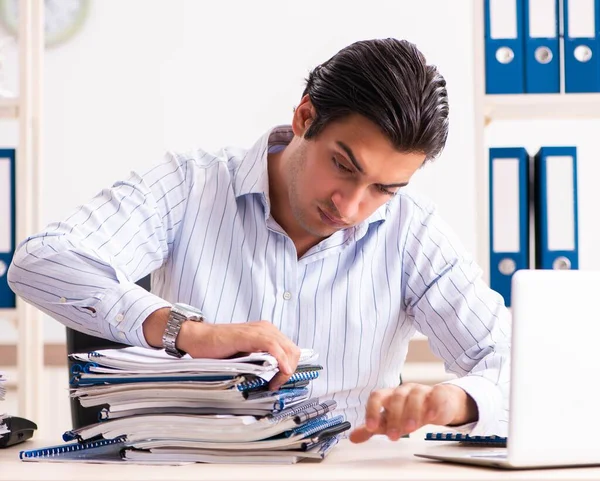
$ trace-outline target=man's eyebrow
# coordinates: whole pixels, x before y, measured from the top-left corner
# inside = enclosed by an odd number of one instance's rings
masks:
[[[336,144],[345,151],[348,156],[353,164],[359,172],[364,174],[364,170],[354,155],[353,151],[349,146],[344,143],[340,141],[336,141]],[[405,182],[401,183],[385,184],[380,184],[381,187],[388,188],[399,188],[407,186],[409,182]]]
[[[403,183],[385,184],[378,184],[382,187],[387,188],[393,188],[397,187],[399,188],[404,187],[408,185],[408,182],[403,182]]]
[[[336,144],[344,150],[350,159],[351,161],[359,172],[364,174],[364,170],[360,164],[357,160],[352,151],[351,148],[344,143],[340,141],[336,141]]]

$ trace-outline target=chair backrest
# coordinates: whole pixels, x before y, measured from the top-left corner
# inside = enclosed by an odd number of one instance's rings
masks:
[[[127,345],[89,335],[67,327],[66,335],[67,354],[86,352],[102,349],[110,349],[127,347]],[[98,422],[99,417],[99,413],[104,406],[100,406],[88,408],[82,407],[77,399],[71,397],[70,404],[72,424],[74,429],[87,425]],[[150,289],[150,274],[135,283],[149,291]],[[74,362],[67,358],[69,381],[72,379],[71,370]]]

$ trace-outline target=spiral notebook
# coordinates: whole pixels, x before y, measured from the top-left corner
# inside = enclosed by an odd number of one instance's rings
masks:
[[[76,462],[113,462],[121,460],[120,452],[125,446],[125,437],[120,437],[115,439],[102,440],[84,443],[75,443],[52,446],[39,449],[29,450],[24,450],[19,453],[19,458],[23,461],[33,462],[37,461]]]
[[[19,456],[22,461],[110,463],[123,462],[146,464],[160,464],[177,465],[191,462],[230,463],[250,463],[255,462],[285,464],[294,463],[304,458],[323,459],[330,450],[337,442],[340,434],[350,428],[350,423],[343,420],[343,416],[328,417],[328,411],[335,408],[335,401],[331,400],[305,407],[304,409],[290,409],[283,413],[277,413],[268,417],[271,425],[277,425],[287,429],[262,433],[268,438],[252,442],[202,442],[189,437],[185,439],[189,433],[186,427],[177,427],[180,436],[161,439],[148,439],[144,437],[138,440],[128,434],[116,437],[47,447],[40,449],[21,451]],[[73,433],[66,433],[68,438],[73,439]],[[276,431],[280,433],[272,435]]]
[[[320,402],[317,397],[294,406],[258,419],[252,416],[210,415],[206,416],[173,414],[163,414],[141,415],[104,421],[67,432],[62,436],[65,441],[76,439],[83,441],[101,436],[106,439],[112,439],[126,435],[130,442],[152,439],[192,440],[207,443],[254,443],[290,430],[329,413],[335,409],[337,404],[333,399]],[[278,440],[273,446],[284,446],[289,443],[285,440]]]
[[[127,460],[138,461],[170,462],[175,460],[184,462],[234,464],[293,464],[305,459],[312,460],[323,460],[340,439],[335,436],[321,442],[306,450],[265,451],[259,450],[246,451],[242,453],[234,451],[188,448],[171,448],[165,447],[146,449],[127,448],[122,453],[123,458]]]
[[[278,366],[277,360],[271,355],[264,352],[244,354],[225,359],[212,359],[196,358],[186,355],[179,359],[174,358],[166,354],[164,350],[147,349],[133,346],[121,349],[112,349],[100,350],[87,353],[75,353],[70,355],[71,360],[83,362],[79,366],[80,380],[87,378],[86,374],[108,374],[129,375],[133,374],[149,376],[153,374],[164,375],[168,373],[179,373],[185,372],[208,377],[214,374],[218,376],[244,374],[251,373],[269,380],[276,374]],[[319,356],[311,349],[302,349],[298,365],[313,364]]]

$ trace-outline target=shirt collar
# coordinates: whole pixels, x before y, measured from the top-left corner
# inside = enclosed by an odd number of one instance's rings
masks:
[[[270,214],[269,187],[267,159],[269,153],[281,152],[290,142],[294,136],[291,125],[282,125],[274,128],[265,133],[246,153],[237,170],[234,183],[234,190],[236,198],[251,194],[261,195],[265,211],[265,217],[268,218]],[[385,221],[389,211],[389,201],[381,206],[368,218],[362,223],[353,228],[358,228],[362,225],[368,226],[373,223]]]
[[[268,171],[267,164],[268,154],[280,151],[286,147],[293,137],[293,132],[290,126],[278,126],[265,133],[246,153],[237,170],[234,183],[234,190],[236,198],[250,194],[263,194],[268,201],[269,192]]]

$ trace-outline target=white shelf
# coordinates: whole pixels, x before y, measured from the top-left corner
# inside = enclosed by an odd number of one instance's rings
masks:
[[[484,95],[484,115],[486,123],[496,120],[567,119],[600,119],[600,93],[586,93],[582,94],[530,94],[508,95]]]
[[[0,320],[7,320],[11,321],[16,320],[17,316],[17,310],[14,308],[0,308]]]
[[[0,97],[0,119],[18,119],[18,103],[19,103],[17,98],[6,98]]]

